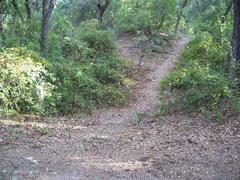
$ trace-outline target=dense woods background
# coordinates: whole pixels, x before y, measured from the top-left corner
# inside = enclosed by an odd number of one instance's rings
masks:
[[[138,37],[135,43],[145,45],[149,51],[157,51],[155,47],[168,46],[165,42],[182,34],[186,34],[192,37],[192,41],[183,53],[177,68],[160,83],[161,105],[159,112],[164,114],[177,110],[200,111],[207,114],[214,110],[214,116],[220,117],[227,111],[240,112],[239,93],[240,71],[240,1],[236,0],[120,0],[39,0],[2,0],[0,4],[0,108],[0,114],[32,113],[37,114],[43,114],[68,113],[83,110],[89,110],[101,106],[117,105],[126,103],[131,93],[127,79],[133,66],[119,55],[116,44],[116,39],[119,34],[126,33],[134,33]]]

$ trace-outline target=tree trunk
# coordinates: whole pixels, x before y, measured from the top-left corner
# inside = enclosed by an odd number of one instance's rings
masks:
[[[233,35],[232,39],[233,47],[233,56],[236,62],[236,73],[238,81],[238,85],[240,85],[240,1],[238,0],[234,0],[234,20]]]
[[[2,37],[3,30],[3,26],[4,14],[3,2],[1,0],[0,2],[0,36]]]
[[[180,24],[181,19],[183,12],[184,8],[187,6],[188,0],[184,0],[184,1],[181,8],[180,12],[177,18],[175,29],[175,34],[177,34]]]
[[[103,17],[105,10],[104,9],[100,9],[99,8],[98,13],[97,19],[99,20],[100,24],[102,24],[103,18]]]
[[[31,4],[30,0],[25,0],[25,5],[27,12],[28,19],[31,19],[32,14],[31,9],[31,7],[30,2]]]
[[[42,20],[42,24],[41,37],[41,50],[44,56],[47,56],[48,52],[48,41],[49,25],[49,18],[45,18]]]
[[[52,14],[53,8],[54,10],[55,2],[57,1],[53,0],[43,0],[42,3],[42,21],[41,36],[41,40],[40,44],[41,46],[41,50],[44,56],[47,56],[48,52],[48,41],[49,25],[49,21]]]
[[[103,5],[101,5],[100,0],[97,0],[97,7],[98,11],[97,14],[98,12],[97,17],[98,21],[99,19],[100,24],[102,24],[103,18],[103,16],[110,3],[111,0],[105,0]]]

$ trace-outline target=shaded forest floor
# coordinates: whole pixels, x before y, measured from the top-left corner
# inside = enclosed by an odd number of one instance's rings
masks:
[[[9,119],[0,119],[0,179],[49,179],[53,180],[78,179],[240,179],[240,117],[231,116],[223,123],[210,122],[205,118],[198,114],[187,115],[178,113],[164,117],[155,117],[155,109],[158,104],[158,83],[173,67],[181,52],[189,41],[189,37],[183,37],[176,40],[164,55],[157,55],[144,61],[141,71],[133,74],[136,84],[134,99],[126,106],[98,110],[91,115],[83,115],[42,119],[37,117],[26,118],[21,122]],[[119,49],[126,58],[137,64],[141,51],[133,45],[133,36],[125,35],[119,38]]]

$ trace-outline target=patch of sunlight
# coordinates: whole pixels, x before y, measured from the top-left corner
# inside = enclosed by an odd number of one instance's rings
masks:
[[[118,171],[133,170],[142,169],[143,167],[143,166],[142,162],[138,161],[133,161],[119,162],[115,161],[112,159],[106,160],[108,159],[95,159],[92,157],[86,158],[88,157],[70,157],[67,159],[74,161],[78,161],[86,168],[90,168],[95,167],[99,169],[110,169],[114,171]],[[99,156],[98,158],[100,158]]]
[[[128,86],[132,86],[136,85],[137,82],[134,80],[129,78],[125,78],[124,81],[124,83]]]
[[[16,125],[25,126],[37,127],[42,128],[50,128],[55,129],[53,128],[62,129],[70,129],[68,128],[75,130],[84,129],[88,128],[84,126],[72,126],[58,123],[57,125],[47,124],[48,123],[32,122],[20,122],[12,120],[0,120],[0,124],[1,123],[5,125],[12,126]]]
[[[129,170],[134,170],[142,168],[142,162],[136,161],[134,162],[114,162],[106,164],[105,165],[111,168],[116,171]],[[99,163],[98,165],[100,165]]]

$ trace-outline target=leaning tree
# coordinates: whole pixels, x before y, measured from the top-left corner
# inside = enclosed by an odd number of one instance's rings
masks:
[[[97,18],[102,25],[103,17],[103,16],[111,1],[112,0],[104,0],[104,4],[103,2],[102,4],[100,0],[98,0],[96,1],[97,5],[98,13],[97,11],[98,15],[97,13]]]

